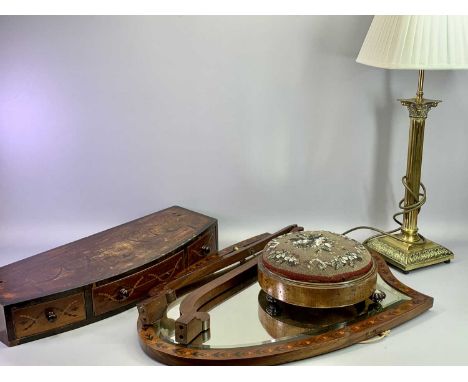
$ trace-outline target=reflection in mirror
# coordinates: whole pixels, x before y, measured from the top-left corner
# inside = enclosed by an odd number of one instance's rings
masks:
[[[252,279],[252,284],[209,310],[210,318],[210,330],[203,333],[192,342],[188,347],[201,347],[226,348],[260,344],[283,341],[293,336],[308,335],[316,335],[331,330],[342,327],[393,307],[410,298],[389,285],[378,276],[377,288],[385,292],[386,296],[384,300],[377,304],[369,300],[349,307],[329,309],[314,309],[298,307],[279,302],[275,303],[272,310],[271,303],[256,281]],[[174,303],[167,312],[167,316],[159,322],[159,335],[163,337],[168,341],[175,343],[174,322],[179,316],[179,305],[183,297]]]

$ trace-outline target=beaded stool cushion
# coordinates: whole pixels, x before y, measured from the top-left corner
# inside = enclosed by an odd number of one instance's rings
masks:
[[[365,247],[358,242],[345,236],[325,231],[305,231],[286,234],[270,241],[263,252],[262,263],[270,271],[291,280],[302,282],[321,283],[335,283],[347,281],[357,278],[369,272],[372,266],[372,257]]]

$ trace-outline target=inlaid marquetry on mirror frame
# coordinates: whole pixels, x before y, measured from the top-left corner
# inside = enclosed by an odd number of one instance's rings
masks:
[[[336,350],[373,338],[419,315],[433,306],[433,298],[413,290],[396,279],[383,259],[376,253],[371,251],[372,256],[378,267],[378,272],[381,280],[397,292],[407,296],[407,298],[371,315],[362,317],[343,326],[313,335],[306,333],[256,345],[232,347],[205,346],[198,339],[201,335],[187,345],[170,340],[159,333],[160,321],[167,318],[166,314],[170,306],[170,302],[175,300],[174,291],[155,293],[155,297],[159,302],[149,300],[139,306],[139,317],[137,327],[140,344],[145,353],[156,361],[171,365],[275,365],[305,359]],[[255,282],[258,256],[254,256],[235,268],[186,295],[180,306],[181,317],[175,322],[177,334],[178,322],[187,322],[188,332],[193,331],[192,336],[196,336],[204,330],[203,323],[209,323],[209,310],[219,304],[250,283]]]

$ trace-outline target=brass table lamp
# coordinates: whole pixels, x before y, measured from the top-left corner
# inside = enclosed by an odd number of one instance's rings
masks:
[[[406,272],[415,269],[443,262],[449,262],[454,256],[450,250],[425,238],[419,233],[417,224],[419,211],[426,200],[426,188],[420,180],[421,174],[425,123],[429,110],[437,106],[440,101],[423,98],[424,69],[468,69],[468,16],[375,16],[370,27],[356,61],[363,64],[388,69],[419,69],[419,75],[416,98],[400,99],[401,104],[409,109],[410,125],[406,175],[402,179],[405,190],[404,197],[399,204],[401,211],[394,215],[394,220],[399,224],[400,228],[366,240],[366,245],[379,253],[390,263]],[[403,222],[396,218],[403,214]]]

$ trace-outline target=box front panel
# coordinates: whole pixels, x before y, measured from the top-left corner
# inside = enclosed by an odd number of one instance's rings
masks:
[[[55,329],[64,327],[70,324],[76,323],[80,321],[86,320],[85,302],[83,293],[78,293],[51,301],[34,304],[26,307],[12,309],[13,322],[16,338],[19,339],[33,335],[46,332]]]
[[[146,297],[149,290],[156,286],[172,280],[178,273],[184,269],[183,255],[184,251],[182,250],[169,258],[144,270],[131,275],[97,287],[93,288],[92,294],[94,315],[97,316],[137,302]]]

